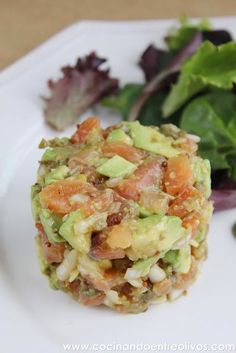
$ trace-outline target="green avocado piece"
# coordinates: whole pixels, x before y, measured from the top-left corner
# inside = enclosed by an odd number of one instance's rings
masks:
[[[41,161],[43,162],[52,161],[57,161],[66,159],[69,155],[69,149],[61,147],[59,148],[47,148],[43,154]]]
[[[191,247],[188,245],[185,246],[179,250],[179,254],[177,262],[174,264],[174,268],[176,272],[183,273],[188,273],[190,269],[191,263]]]
[[[186,273],[189,271],[191,264],[191,248],[188,244],[182,248],[178,250],[171,250],[167,252],[163,258],[163,261],[172,265],[175,271],[181,273]]]
[[[200,190],[204,194],[206,198],[209,198],[211,194],[211,168],[209,160],[206,159],[204,160],[198,157],[194,157],[192,162],[191,164],[193,172],[195,184],[196,188]]]
[[[163,261],[166,263],[168,263],[172,265],[176,264],[178,260],[179,254],[179,250],[169,250],[165,255],[163,258]]]
[[[35,239],[36,243],[36,246],[38,258],[40,269],[42,273],[46,273],[46,272],[50,265],[49,264],[46,260],[43,255],[41,242],[39,237],[38,235]]]
[[[58,289],[58,280],[55,272],[55,268],[51,267],[53,266],[49,264],[44,257],[42,249],[42,245],[39,236],[38,236],[35,238],[36,242],[36,246],[38,258],[38,260],[41,272],[46,275],[48,276],[49,284],[52,289]]]
[[[194,240],[198,242],[199,243],[203,241],[206,238],[208,229],[208,224],[210,219],[211,219],[213,211],[213,207],[212,202],[209,202],[202,210],[202,219],[199,228],[198,232],[195,237]]]
[[[113,142],[114,141],[118,141],[131,145],[133,144],[132,139],[121,129],[113,129],[109,135],[108,134],[107,141]]]
[[[66,137],[59,138],[57,137],[50,140],[47,140],[43,138],[40,142],[38,147],[41,149],[48,147],[59,147],[68,146],[66,145],[70,144],[70,139]]]
[[[146,259],[138,260],[137,262],[133,263],[135,264],[131,267],[139,272],[140,272],[140,277],[146,276],[149,272],[151,267],[156,263],[159,257],[160,256],[154,256]]]
[[[95,164],[96,167],[98,168],[99,167],[109,160],[109,158],[101,157],[103,158],[98,159]]]
[[[132,163],[121,157],[117,155],[115,155],[115,156],[108,160],[96,169],[100,174],[113,178],[119,177],[123,177],[128,174],[132,173],[137,167]]]
[[[58,279],[56,275],[56,273],[57,272],[53,271],[49,274],[51,275],[48,277],[50,287],[55,290],[59,288],[58,283]]]
[[[147,209],[136,202],[135,202],[132,200],[130,200],[130,204],[132,205],[136,212],[139,217],[142,218],[147,217],[152,215],[153,213],[151,212]]]
[[[176,149],[171,146],[171,139],[167,137],[158,131],[157,128],[144,126],[137,121],[135,122],[128,123],[129,130],[134,143],[134,146],[142,149],[151,152],[162,155],[168,158],[177,156],[180,152]]]
[[[200,228],[195,238],[193,239],[199,243],[203,240],[204,240],[206,232],[206,226],[200,226]]]
[[[59,216],[45,209],[42,209],[39,216],[40,220],[47,235],[50,242],[62,242],[65,240],[59,236],[58,231],[62,223],[62,218]]]
[[[158,252],[166,252],[171,249],[174,243],[178,240],[186,235],[187,231],[182,225],[182,221],[179,217],[171,216],[153,215],[142,219],[140,219],[137,221],[130,221],[130,227],[132,234],[131,247],[127,251],[128,255],[132,260],[136,260],[140,258],[146,258],[154,255]]]
[[[153,213],[149,211],[149,210],[144,207],[139,205],[139,214],[141,218],[147,217],[152,215]]]
[[[84,217],[83,213],[79,210],[72,212],[67,216],[66,215],[64,220],[59,230],[59,234],[75,249],[79,251],[87,253],[89,251],[90,247],[90,236],[87,236],[87,234],[77,234],[75,231],[75,227],[77,223],[84,219]]]
[[[47,162],[52,161],[57,162],[67,160],[65,159],[70,158],[77,154],[80,149],[79,147],[71,146],[64,146],[66,147],[61,147],[47,148],[44,153],[42,157],[41,162]]]
[[[48,185],[53,183],[59,180],[61,180],[65,178],[68,174],[69,172],[69,168],[67,166],[63,165],[62,166],[58,166],[58,167],[54,169],[45,176],[45,184]]]
[[[41,206],[39,198],[39,192],[41,191],[41,187],[37,184],[36,184],[31,187],[31,204],[32,214],[35,221],[38,221],[39,219],[39,215],[41,211]]]

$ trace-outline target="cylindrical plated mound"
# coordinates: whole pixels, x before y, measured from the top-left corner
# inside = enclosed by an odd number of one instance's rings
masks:
[[[175,299],[185,292],[197,277],[201,265],[207,254],[206,235],[212,212],[212,203],[208,200],[211,192],[210,171],[209,162],[197,156],[197,138],[170,124],[163,125],[159,128],[142,126],[139,122],[125,122],[105,129],[101,128],[99,119],[91,117],[78,126],[74,135],[70,138],[57,138],[48,141],[42,140],[39,148],[46,148],[41,160],[38,172],[37,182],[33,185],[31,194],[33,215],[38,233],[36,239],[41,271],[48,276],[52,288],[64,290],[85,305],[106,305],[121,312],[138,312],[145,311],[149,305]]]

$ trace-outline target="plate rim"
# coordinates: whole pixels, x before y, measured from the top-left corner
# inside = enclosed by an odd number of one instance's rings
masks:
[[[12,80],[16,79],[20,75],[28,71],[30,66],[37,62],[41,56],[48,55],[48,50],[55,50],[65,41],[70,40],[81,32],[91,31],[105,29],[108,27],[113,27],[113,29],[119,28],[120,31],[121,24],[127,31],[127,25],[130,31],[130,26],[134,27],[146,26],[146,25],[155,27],[164,22],[167,25],[175,24],[178,20],[178,18],[166,18],[164,19],[156,19],[134,20],[106,20],[82,20],[75,22],[70,25],[63,28],[40,44],[0,71],[0,87]],[[236,15],[232,15],[228,16],[220,16],[208,17],[212,22],[217,21],[225,21],[223,20],[231,21],[236,20]],[[189,17],[190,20],[197,21],[202,17]]]

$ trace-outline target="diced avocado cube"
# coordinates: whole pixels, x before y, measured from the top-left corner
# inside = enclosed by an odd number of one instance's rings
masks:
[[[68,154],[66,152],[64,149],[52,148],[47,148],[44,153],[42,157],[41,161],[45,162],[46,161],[50,161],[57,160],[55,161],[66,158]]]
[[[143,259],[136,262],[134,264],[132,267],[134,269],[138,272],[140,273],[140,277],[145,276],[149,273],[151,267],[157,262],[158,258],[158,256],[154,256],[143,260]]]
[[[50,242],[62,242],[65,240],[59,236],[58,231],[62,223],[62,221],[61,217],[45,209],[42,209],[39,216],[41,222]]]
[[[133,144],[132,139],[121,129],[113,129],[110,134],[108,135],[107,140],[111,142],[118,141],[131,145]]]
[[[98,173],[110,177],[110,178],[123,177],[128,174],[132,173],[137,167],[132,163],[121,157],[116,155],[107,161],[97,168]]]
[[[147,209],[145,207],[139,206],[139,214],[141,218],[147,217],[152,215],[153,213],[151,212]]]
[[[61,180],[65,178],[68,174],[69,172],[69,168],[67,166],[63,165],[62,166],[58,166],[58,167],[54,169],[45,176],[45,184],[48,185],[53,183],[59,180]]]
[[[72,212],[67,216],[65,218],[59,230],[59,234],[75,249],[79,251],[87,253],[89,251],[90,247],[90,236],[87,236],[87,234],[78,234],[75,230],[76,224],[81,221],[84,217],[83,213],[79,210]]]
[[[167,252],[163,258],[163,261],[172,265],[175,271],[181,273],[186,273],[189,271],[191,264],[191,248],[188,244],[182,248],[178,250],[171,250]]]
[[[75,177],[76,179],[80,180],[85,183],[87,182],[87,176],[84,174],[83,174],[79,173],[81,174],[76,174]]]
[[[97,168],[99,167],[109,160],[109,158],[103,157],[99,159],[98,159],[95,165]]]
[[[71,146],[67,145],[69,146],[61,147],[47,148],[44,153],[42,157],[41,162],[42,162],[55,161],[53,162],[63,161],[67,159],[72,157],[78,153],[79,147],[78,148]]]
[[[187,233],[185,228],[182,225],[182,220],[178,217],[172,216],[152,215],[134,222],[130,221],[130,228],[132,232],[132,236],[131,245],[130,249],[127,248],[128,256],[133,260],[150,257],[154,255],[158,252],[162,252],[164,253],[171,249],[175,242],[181,238],[186,236]]]
[[[50,287],[55,290],[57,290],[59,288],[58,283],[58,279],[55,271],[53,271],[49,274],[51,275],[48,277]]]
[[[194,157],[191,164],[193,172],[195,185],[197,189],[199,189],[204,194],[206,198],[210,197],[211,193],[211,169],[209,160],[206,159],[204,160],[198,157]]]
[[[183,273],[188,273],[190,269],[191,263],[191,247],[188,245],[185,246],[179,250],[179,254],[177,263],[173,265],[176,272]]]
[[[138,202],[130,201],[132,206],[134,207],[136,211],[140,218],[142,218],[147,217],[152,215],[152,212],[151,212],[144,207],[137,203]]]
[[[66,137],[58,138],[57,136],[56,138],[49,140],[47,140],[43,138],[40,142],[38,147],[41,149],[48,147],[62,147],[68,145],[70,143],[70,139]]]
[[[162,155],[168,158],[174,157],[180,154],[178,150],[171,146],[170,138],[166,137],[155,128],[151,127],[143,126],[138,122],[130,122],[129,125],[130,133],[134,143],[134,146],[154,153]]]
[[[173,265],[177,263],[179,255],[179,250],[169,250],[165,255],[163,258],[163,261],[166,263],[168,263]]]
[[[31,207],[34,220],[37,221],[39,220],[39,215],[41,211],[41,206],[39,198],[39,192],[41,191],[41,187],[37,184],[36,184],[31,187]]]
[[[41,242],[39,236],[38,236],[35,238],[36,242],[36,246],[37,250],[38,258],[40,269],[42,273],[45,273],[49,267],[49,263],[46,260],[43,254]]]
[[[198,244],[199,243],[205,238],[206,230],[206,226],[201,226],[195,238],[194,237],[195,242],[196,240]]]

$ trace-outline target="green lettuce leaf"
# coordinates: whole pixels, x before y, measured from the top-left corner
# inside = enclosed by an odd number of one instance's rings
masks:
[[[104,107],[110,108],[118,112],[123,118],[125,120],[127,119],[129,112],[133,104],[136,100],[142,91],[143,89],[144,84],[137,84],[129,83],[131,84],[126,84],[119,92],[119,93],[115,95],[109,96],[103,99],[101,103]]]
[[[139,84],[127,84],[121,89],[118,94],[111,96],[107,97],[102,101],[102,105],[115,111],[119,113],[124,120],[127,120],[131,109],[133,105],[139,96],[143,89],[143,85]],[[171,123],[178,124],[179,120],[179,115],[173,114],[170,119],[163,120],[163,115],[161,109],[163,103],[167,95],[167,91],[163,91],[154,93],[147,101],[140,111],[138,118],[141,124],[146,125],[158,125],[171,122]]]
[[[186,107],[183,112],[180,125],[182,129],[202,137],[199,145],[199,151],[203,158],[206,158],[210,160],[212,169],[228,169],[233,180],[236,180],[236,100],[236,96],[230,92],[220,92],[210,93],[194,99]]]
[[[198,50],[187,62],[183,64],[179,78],[176,84],[172,88],[164,103],[162,108],[164,116],[167,117],[173,113],[192,97],[198,93],[209,88],[220,88],[226,90],[232,89],[233,85],[236,81],[236,43],[232,42],[217,46],[216,46],[206,40]]]
[[[170,29],[166,37],[165,36],[165,41],[167,45],[170,50],[179,50],[183,48],[188,42],[190,42],[193,36],[197,30],[199,31],[210,30],[212,26],[211,26],[210,22],[206,19],[203,19],[199,21],[201,22],[195,24],[190,22],[188,18],[186,17],[181,17],[179,23],[180,21],[180,26],[175,26],[171,28]]]

